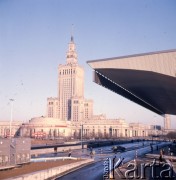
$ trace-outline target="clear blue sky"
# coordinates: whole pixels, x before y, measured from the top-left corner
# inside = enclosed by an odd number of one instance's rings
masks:
[[[124,118],[129,122],[159,123],[164,124],[161,117],[99,86],[92,82],[92,69],[85,63],[88,60],[113,57],[161,50],[176,49],[176,0],[76,0],[0,0],[0,120],[10,120],[10,108],[9,99],[14,97],[14,119],[28,121],[31,117],[46,115],[46,97],[57,97],[57,69],[59,64],[64,64],[66,60],[66,53],[70,39],[71,25],[74,24],[74,37],[77,49],[79,62],[85,69],[85,97],[90,98],[94,100],[94,114],[105,113],[109,118],[118,117]],[[176,121],[176,117],[172,118]]]

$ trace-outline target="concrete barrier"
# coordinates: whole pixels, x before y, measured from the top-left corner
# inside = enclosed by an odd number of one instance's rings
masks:
[[[54,148],[46,148],[42,149],[35,149],[31,150],[31,155],[37,155],[41,154],[54,153]],[[81,149],[81,146],[68,146],[64,147],[57,147],[57,152],[62,152],[69,151],[71,149],[72,150],[77,149]]]
[[[65,165],[52,168],[48,169],[35,172],[23,175],[17,177],[13,177],[5,180],[33,180],[31,179],[40,180],[44,180],[50,178],[59,176],[60,174],[65,172],[68,171],[72,170],[74,168],[78,168],[79,166],[94,162],[94,160],[90,159],[85,159],[85,160],[78,162],[73,163]]]
[[[50,161],[63,160],[68,160],[68,159],[72,160],[76,160],[79,158],[71,157],[47,157],[43,158],[37,158],[31,159],[30,163],[31,162],[43,162]]]

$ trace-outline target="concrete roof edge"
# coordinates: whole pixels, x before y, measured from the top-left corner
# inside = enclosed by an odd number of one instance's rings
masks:
[[[168,53],[172,52],[176,52],[176,49],[171,49],[169,50],[164,50],[152,52],[143,53],[137,54],[128,55],[124,56],[115,57],[100,59],[95,60],[91,60],[85,61],[89,64],[90,63],[104,61],[112,60],[117,59],[127,58],[139,56],[151,55],[155,54]]]

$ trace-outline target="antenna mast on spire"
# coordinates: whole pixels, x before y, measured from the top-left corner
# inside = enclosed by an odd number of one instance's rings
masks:
[[[73,36],[73,25],[75,24],[72,24],[71,33],[71,42],[73,42],[74,41]]]

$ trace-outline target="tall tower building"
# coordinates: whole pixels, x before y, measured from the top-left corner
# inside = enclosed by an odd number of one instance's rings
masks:
[[[58,118],[63,120],[67,120],[78,121],[84,119],[91,119],[93,115],[93,101],[91,100],[85,100],[84,97],[84,70],[78,63],[78,59],[76,50],[76,46],[74,42],[73,36],[71,36],[71,40],[68,46],[68,50],[66,54],[66,64],[62,65],[59,65],[58,70],[58,97],[56,98],[48,98],[47,101],[47,116],[50,117]]]
[[[167,130],[171,128],[170,126],[171,126],[170,114],[169,116],[169,114],[165,114],[164,117],[164,129]]]
[[[77,60],[77,56],[75,44],[73,40],[73,37],[71,37],[71,41],[69,44],[68,50],[66,56],[66,64],[64,65],[59,65],[58,72],[59,72],[58,85],[58,96],[60,103],[59,102],[60,108],[60,118],[70,120],[71,118],[71,99],[74,97],[76,97],[80,99],[83,99],[84,95],[84,71],[82,67],[78,65]]]

